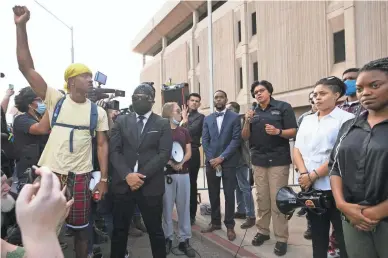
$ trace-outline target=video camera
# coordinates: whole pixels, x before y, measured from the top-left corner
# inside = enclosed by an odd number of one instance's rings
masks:
[[[284,213],[289,221],[293,215],[294,211],[298,208],[307,208],[318,214],[322,214],[335,203],[323,192],[315,189],[305,192],[301,192],[297,193],[289,186],[284,187],[280,188],[276,196],[276,204],[279,210],[283,215]]]
[[[107,80],[107,76],[104,74],[98,71],[95,75],[94,80],[98,85],[97,87],[93,87],[89,89],[87,96],[87,98],[91,100],[92,102],[96,102],[102,99],[110,99],[107,103],[106,109],[120,110],[119,105],[119,101],[115,100],[111,100],[112,98],[121,97],[125,97],[125,91],[115,89],[105,88],[101,88],[101,85],[105,85]],[[108,95],[113,93],[113,96]]]

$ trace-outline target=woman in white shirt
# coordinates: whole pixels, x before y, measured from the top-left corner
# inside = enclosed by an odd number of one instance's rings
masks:
[[[335,204],[330,185],[328,166],[329,156],[337,138],[338,133],[343,123],[350,119],[354,118],[354,115],[336,107],[336,102],[344,93],[346,89],[345,84],[338,78],[333,76],[319,80],[315,85],[313,97],[318,111],[312,115],[306,116],[301,124],[297,134],[294,150],[294,162],[300,173],[299,182],[301,186],[304,190],[312,189],[322,191],[331,204],[324,213],[319,215],[313,211],[309,209],[309,218],[311,219],[313,252],[313,258],[327,258],[327,253],[329,244],[330,222],[332,223],[336,232],[336,238],[339,243],[341,258],[347,257],[344,241],[342,226],[341,215]]]

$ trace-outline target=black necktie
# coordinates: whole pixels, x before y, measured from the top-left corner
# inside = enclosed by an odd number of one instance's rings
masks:
[[[139,141],[142,133],[142,132],[144,124],[143,120],[146,118],[143,116],[138,116],[137,128],[138,132],[138,137]]]
[[[224,116],[224,112],[217,112],[215,113],[216,117],[219,117]]]

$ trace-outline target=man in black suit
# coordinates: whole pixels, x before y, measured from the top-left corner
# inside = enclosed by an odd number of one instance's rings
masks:
[[[201,232],[205,233],[212,232],[221,228],[220,195],[220,183],[222,178],[225,198],[225,215],[224,222],[227,229],[227,236],[230,241],[235,240],[236,236],[234,229],[235,223],[234,219],[235,201],[235,189],[237,184],[236,173],[236,169],[239,163],[240,157],[240,153],[239,149],[241,142],[241,122],[238,114],[226,109],[227,99],[227,94],[221,90],[217,90],[214,95],[214,105],[217,111],[209,115],[204,119],[202,138],[202,142],[206,158],[206,175],[208,184],[211,207],[211,224]]]
[[[162,226],[163,195],[165,191],[164,176],[164,168],[170,158],[172,145],[172,133],[168,120],[162,118],[151,111],[155,96],[152,87],[146,84],[141,84],[136,88],[132,97],[133,112],[127,115],[118,116],[111,133],[110,144],[110,161],[113,165],[112,182],[112,189],[114,206],[113,211],[113,222],[114,226],[111,244],[111,258],[124,258],[127,244],[129,224],[133,215],[136,203],[140,210],[149,235],[152,251],[154,258],[165,258],[165,241]]]

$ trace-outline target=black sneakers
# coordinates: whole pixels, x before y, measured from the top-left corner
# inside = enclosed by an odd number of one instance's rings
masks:
[[[184,242],[179,243],[178,249],[186,255],[186,256],[191,257],[196,257],[196,255],[195,250],[189,245],[189,241],[188,239]]]
[[[287,243],[282,242],[278,242],[275,244],[274,253],[278,256],[282,256],[286,254],[287,252]]]
[[[258,233],[257,233],[252,241],[252,245],[255,246],[260,246],[266,241],[270,239],[270,236],[269,235],[265,235]]]

